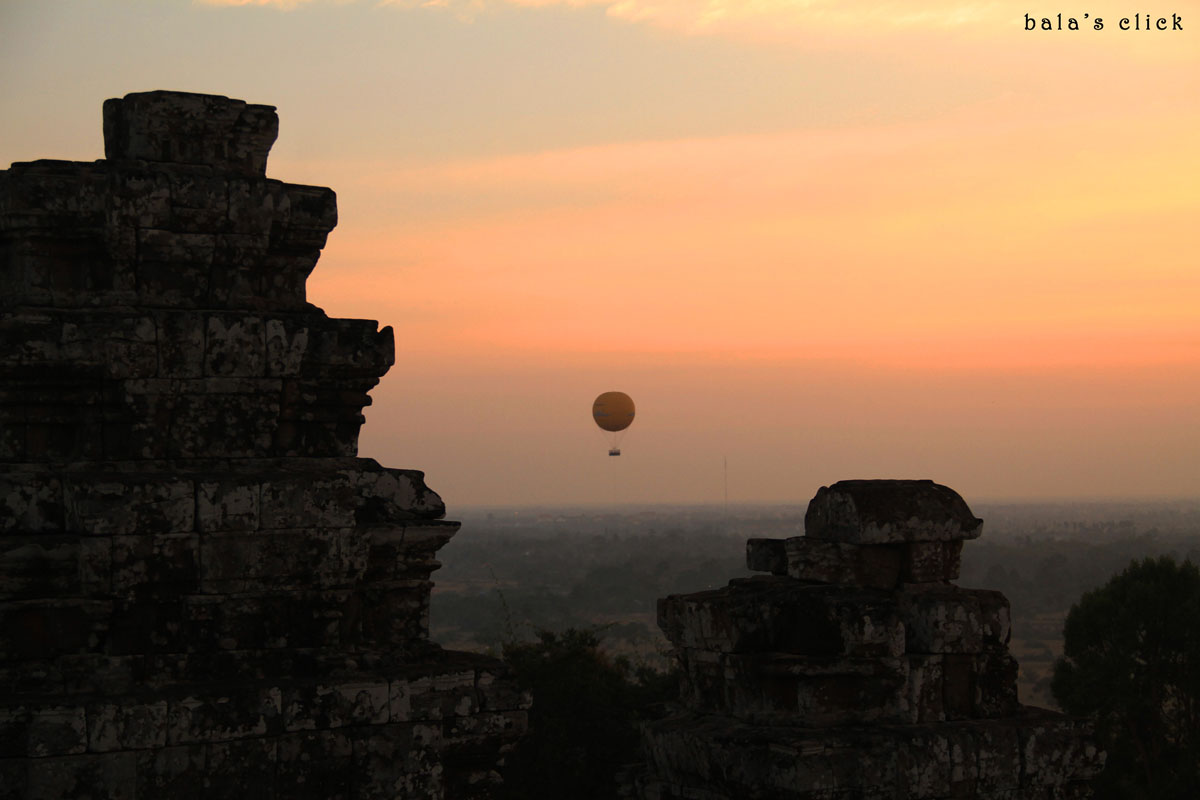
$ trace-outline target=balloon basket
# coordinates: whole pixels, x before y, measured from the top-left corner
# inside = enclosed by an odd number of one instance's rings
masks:
[[[608,451],[608,456],[621,456],[621,451],[617,448],[613,448]]]

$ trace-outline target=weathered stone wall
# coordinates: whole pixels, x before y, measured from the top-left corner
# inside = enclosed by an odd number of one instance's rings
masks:
[[[428,603],[436,552],[458,529],[417,470],[388,469],[355,455],[368,392],[393,363],[393,331],[366,320],[331,319],[305,300],[305,283],[337,218],[334,192],[264,178],[278,123],[274,108],[213,96],[151,91],[104,103],[105,161],[18,163],[0,174],[0,798],[468,798],[488,796],[503,752],[525,727],[527,702],[494,659],[443,651],[428,640]]]
[[[636,780],[636,794],[644,800],[865,800],[977,798],[981,800],[1061,800],[1090,797],[1090,781],[1104,765],[1086,722],[1017,703],[1017,664],[1007,651],[1010,629],[1008,601],[998,592],[956,587],[963,540],[979,537],[983,526],[956,492],[930,481],[845,481],[821,489],[808,507],[804,535],[783,540],[751,539],[747,544],[748,567],[772,574],[734,581],[722,589],[660,599],[658,623],[672,643],[684,677],[679,713],[645,727],[644,740],[649,766]]]

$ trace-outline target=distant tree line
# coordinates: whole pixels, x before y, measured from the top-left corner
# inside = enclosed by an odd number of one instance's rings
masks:
[[[1072,538],[1023,535],[1010,538],[985,537],[964,544],[961,585],[1000,590],[1010,599],[1014,619],[1029,619],[1039,614],[1065,611],[1085,592],[1101,585],[1135,559],[1160,555],[1200,563],[1200,527],[1199,523],[1193,535],[1164,536],[1153,530],[1144,532],[1087,536],[1087,529],[1077,530]]]
[[[796,520],[774,519],[749,525],[700,521],[634,532],[519,529],[511,530],[466,529],[440,553],[445,567],[436,574],[431,617],[435,640],[469,641],[495,650],[512,639],[533,640],[535,630],[561,630],[613,623],[604,640],[610,644],[624,642],[650,652],[664,643],[652,622],[658,597],[724,586],[730,579],[750,575],[744,563],[745,528],[752,528],[754,535],[795,536]],[[988,535],[964,545],[960,585],[1001,590],[1010,599],[1015,638],[1060,638],[1061,630],[1041,631],[1036,620],[1043,615],[1062,616],[1083,593],[1099,586],[1136,558],[1163,555],[1200,562],[1200,515],[1193,534],[1167,534],[1119,524],[1059,525],[1034,535]]]

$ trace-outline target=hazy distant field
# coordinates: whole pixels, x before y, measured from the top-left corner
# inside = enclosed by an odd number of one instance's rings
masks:
[[[433,639],[450,648],[497,650],[505,640],[531,638],[534,629],[604,625],[606,647],[614,653],[660,665],[666,664],[668,645],[655,624],[655,601],[663,595],[720,587],[732,578],[745,576],[744,543],[750,537],[787,537],[801,534],[804,506],[648,507],[625,511],[579,508],[467,509],[451,516],[464,522],[462,530],[439,554],[444,567],[436,573],[431,615]],[[973,510],[986,521],[982,538],[965,543],[960,585],[1002,590],[1012,603],[1013,633],[1010,649],[1021,665],[1020,694],[1022,702],[1050,706],[1049,682],[1054,660],[1061,652],[1062,620],[1084,591],[1100,585],[1134,559],[1166,553],[1200,562],[1200,501],[1148,503],[975,504]]]

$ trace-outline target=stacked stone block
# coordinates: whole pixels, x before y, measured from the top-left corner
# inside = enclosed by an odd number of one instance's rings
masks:
[[[16,164],[0,174],[0,798],[472,798],[490,795],[503,754],[525,727],[527,701],[493,659],[443,651],[428,639],[429,596],[436,552],[458,529],[419,471],[387,468],[355,456],[367,393],[394,362],[393,331],[366,320],[331,319],[305,300],[305,283],[337,218],[334,192],[265,178],[266,158],[279,126],[274,108],[213,96],[151,91],[104,103],[105,159],[91,163],[44,161]]]
[[[649,769],[638,781],[638,794],[646,800],[729,800],[793,798],[797,800],[977,798],[991,800],[1043,800],[1090,797],[1090,783],[1104,763],[1086,723],[1018,704],[1016,662],[1009,653],[1009,602],[998,592],[956,587],[963,541],[980,536],[982,525],[955,491],[929,481],[844,481],[819,489],[805,516],[804,537],[748,540],[747,566],[771,574],[733,581],[725,588],[659,600],[659,625],[672,643],[682,672],[682,709],[674,716],[647,726],[644,733]]]

